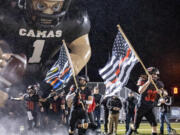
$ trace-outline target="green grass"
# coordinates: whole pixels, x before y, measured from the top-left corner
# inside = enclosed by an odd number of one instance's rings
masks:
[[[149,124],[150,123],[141,123],[139,128],[138,131],[140,135],[151,135],[151,128]],[[125,133],[125,124],[119,124],[118,127],[118,135],[124,135]],[[180,123],[171,123],[171,127],[174,129],[176,129],[178,135],[180,135]],[[164,133],[167,134],[167,132],[166,123],[164,126]],[[159,132],[160,127],[159,129],[159,123],[158,126],[158,134]],[[102,125],[102,131],[104,131],[103,128],[104,128]]]

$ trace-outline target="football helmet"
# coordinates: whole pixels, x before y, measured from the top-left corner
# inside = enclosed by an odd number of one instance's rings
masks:
[[[18,7],[24,11],[25,19],[27,23],[38,28],[53,28],[59,25],[63,20],[63,19],[67,12],[69,8],[71,1],[72,0],[19,0],[18,3]],[[43,11],[45,8],[49,8],[49,6],[45,4],[40,4],[42,3],[38,1],[58,2],[63,2],[62,6],[62,8],[60,4],[54,5],[56,6],[51,7],[53,11],[53,13],[49,14],[48,13],[44,13]],[[36,10],[34,6],[33,5],[33,1],[37,1],[36,8]]]
[[[148,69],[147,67],[147,71],[151,74],[154,74],[159,75],[160,73],[158,68],[154,67],[149,67]]]
[[[78,80],[80,88],[82,86],[86,86],[89,81],[89,77],[84,75],[80,76],[78,76]],[[85,80],[83,82],[80,80]]]
[[[35,86],[36,85],[29,85],[27,88],[27,93],[30,94],[36,94],[37,92]]]
[[[80,77],[79,75],[78,80],[86,80],[84,81],[89,82],[89,77],[84,75],[81,76]]]

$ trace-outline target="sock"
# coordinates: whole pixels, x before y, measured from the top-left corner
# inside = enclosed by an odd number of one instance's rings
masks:
[[[126,135],[131,135],[133,133],[133,129],[131,128],[129,128],[128,133],[127,131]]]

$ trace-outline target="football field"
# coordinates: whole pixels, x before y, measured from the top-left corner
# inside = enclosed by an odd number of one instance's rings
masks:
[[[151,135],[151,128],[149,124],[150,123],[141,123],[140,126],[139,130],[138,128],[138,133],[141,135]],[[119,124],[118,127],[118,135],[124,135],[125,133],[125,124]],[[178,135],[180,135],[180,123],[171,123],[172,128],[176,130]],[[167,134],[167,132],[166,123],[164,126],[164,131],[165,135]],[[159,123],[158,125],[158,134],[159,132]],[[102,131],[104,131],[103,128],[104,128],[102,125]]]

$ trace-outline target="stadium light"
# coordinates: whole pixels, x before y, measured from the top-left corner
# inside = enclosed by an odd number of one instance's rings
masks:
[[[178,87],[174,87],[173,90],[173,94],[176,95],[178,94]]]

